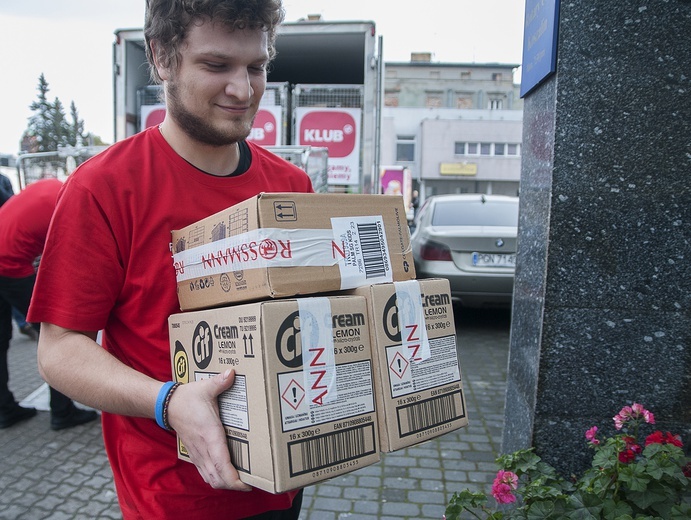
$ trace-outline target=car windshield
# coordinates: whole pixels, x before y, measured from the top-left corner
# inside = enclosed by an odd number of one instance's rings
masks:
[[[461,225],[474,226],[517,226],[518,220],[518,204],[513,202],[502,202],[498,203],[474,201],[469,203],[450,200],[436,202],[432,219],[432,226],[457,226]]]

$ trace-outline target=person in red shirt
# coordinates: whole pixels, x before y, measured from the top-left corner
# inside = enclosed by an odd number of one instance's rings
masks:
[[[172,374],[167,319],[180,310],[171,250],[171,230],[179,229],[262,192],[313,192],[309,176],[295,165],[246,140],[266,86],[267,67],[273,55],[276,30],[284,15],[280,0],[148,0],[144,35],[153,76],[163,83],[166,107],[165,121],[117,143],[82,164],[68,178],[58,201],[39,271],[28,319],[42,322],[38,349],[39,369],[48,382],[80,402],[101,410],[104,439],[124,520],[157,519],[252,519],[296,520],[300,513],[301,491],[271,494],[243,483],[231,460],[218,408],[217,395],[233,386],[234,372],[230,370],[210,379],[186,383],[169,395]],[[176,432],[190,453],[193,464],[178,459]],[[94,340],[102,329],[102,347]],[[160,416],[167,405],[167,422]]]
[[[35,182],[19,193],[11,197],[0,208],[0,430],[36,415],[36,409],[19,406],[8,386],[9,378],[7,357],[12,335],[12,307],[16,308],[23,315],[27,314],[36,276],[34,265],[35,260],[41,255],[58,194],[63,184],[58,179],[48,179]],[[51,429],[60,430],[97,419],[96,412],[83,410],[76,407],[70,398],[52,388],[50,389]]]

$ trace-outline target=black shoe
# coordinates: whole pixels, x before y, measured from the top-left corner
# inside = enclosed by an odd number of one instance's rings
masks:
[[[38,341],[38,333],[34,328],[33,326],[27,323],[26,324],[20,327],[20,331],[23,335],[27,336],[34,341]]]
[[[71,411],[66,416],[59,416],[51,415],[51,429],[55,431],[69,428],[90,422],[96,420],[98,416],[97,412],[73,407]]]
[[[10,412],[0,413],[0,429],[4,429],[12,426],[17,423],[35,416],[37,412],[35,408],[28,408],[22,407],[17,404]]]

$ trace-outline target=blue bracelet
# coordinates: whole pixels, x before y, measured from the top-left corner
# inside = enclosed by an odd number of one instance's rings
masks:
[[[175,384],[174,382],[170,381],[163,384],[158,394],[155,406],[155,418],[157,423],[160,427],[164,429],[168,429],[165,424],[164,419],[164,405],[166,398],[168,394]]]

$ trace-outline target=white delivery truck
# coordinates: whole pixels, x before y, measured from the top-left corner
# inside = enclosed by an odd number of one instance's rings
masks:
[[[383,64],[381,58],[382,39],[377,37],[374,21],[351,21],[329,22],[319,19],[284,23],[279,29],[276,43],[277,55],[268,74],[266,90],[249,139],[281,155],[300,151],[303,155],[328,156],[326,172],[319,161],[304,160],[305,165],[320,164],[316,171],[308,171],[322,191],[356,193],[376,193],[379,185],[379,153]],[[118,141],[161,121],[164,113],[159,86],[152,85],[146,61],[143,29],[120,29],[115,31],[114,53],[114,136]]]

